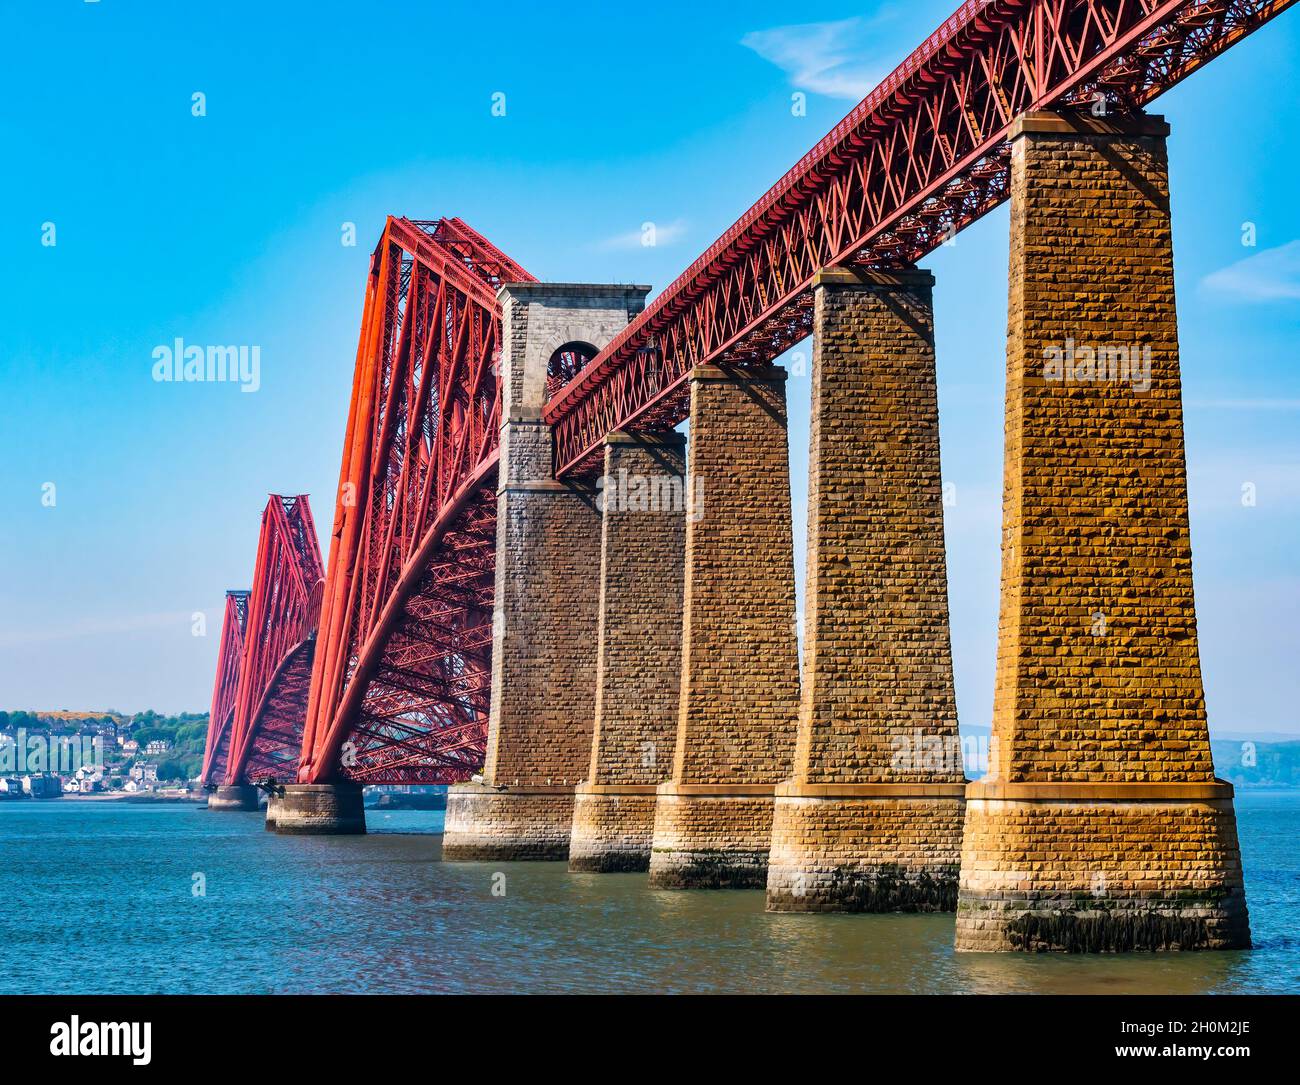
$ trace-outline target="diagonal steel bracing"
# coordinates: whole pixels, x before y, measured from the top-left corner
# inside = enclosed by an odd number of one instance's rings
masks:
[[[296,778],[323,586],[323,571],[318,539],[306,495],[291,496],[271,495],[263,513],[252,591],[248,598],[238,685],[231,712],[230,735],[221,783],[232,785],[268,779],[289,780]]]
[[[300,778],[307,783],[341,777],[378,782],[442,782],[464,779],[481,764],[485,742],[495,540],[495,471],[500,413],[499,360],[501,324],[495,290],[505,281],[531,281],[531,276],[458,218],[426,222],[390,218],[372,259],[331,546],[318,652],[312,680]]]
[[[219,779],[224,780],[226,770],[245,632],[249,590],[228,590],[226,597],[214,688],[201,777],[203,786],[214,785]]]

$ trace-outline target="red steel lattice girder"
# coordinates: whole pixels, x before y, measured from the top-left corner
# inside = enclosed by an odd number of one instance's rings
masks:
[[[555,426],[556,474],[572,476],[597,470],[602,439],[616,428],[669,428],[686,417],[686,374],[700,363],[766,364],[811,332],[813,275],[823,267],[850,264],[897,266],[911,264],[1009,197],[1009,128],[1026,111],[1105,102],[1110,110],[1137,110],[1291,5],[1294,0],[968,0],[611,343],[550,398],[544,417]],[[464,779],[482,765],[489,688],[499,378],[492,364],[501,332],[495,287],[533,278],[457,219],[422,222],[390,218],[371,263],[344,450],[321,629],[299,775],[301,781],[448,782]]]
[[[1284,0],[968,0],[661,295],[546,407],[545,419],[555,425],[556,467],[560,475],[590,472],[597,467],[601,440],[612,429],[672,427],[686,416],[685,377],[696,364],[766,364],[811,332],[812,278],[823,267],[853,263],[888,267],[911,264],[1009,197],[1009,126],[1026,111],[1096,102],[1100,94],[1113,110],[1133,110],[1147,103],[1295,2]]]
[[[466,779],[484,759],[490,667],[495,530],[495,472],[501,400],[498,367],[502,323],[495,292],[502,282],[533,281],[531,276],[458,218],[424,222],[390,218],[372,259],[332,535],[316,665],[313,672],[299,779],[307,783],[344,777],[366,782],[448,782]]]
[[[271,495],[263,512],[252,591],[249,596],[243,651],[223,783],[230,785],[272,779],[282,781],[296,779],[323,586],[323,568],[318,539],[307,496]]]
[[[249,590],[227,590],[213,695],[200,782],[206,787],[215,784],[218,778],[224,779],[231,735],[246,623]]]

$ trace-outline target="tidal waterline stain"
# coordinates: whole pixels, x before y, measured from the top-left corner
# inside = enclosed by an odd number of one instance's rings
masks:
[[[438,863],[440,812],[368,812],[371,833],[364,837],[283,837],[265,833],[258,814],[210,813],[202,808],[67,800],[0,803],[0,992],[643,992],[1036,992],[1159,993],[1300,991],[1300,846],[1300,793],[1238,793],[1237,808],[1255,940],[1255,951],[1089,956],[954,954],[952,915],[795,915],[766,913],[761,891],[650,891],[644,874],[574,875],[561,863]],[[494,875],[504,874],[504,896],[493,896]],[[194,896],[195,874],[202,874],[203,896]]]

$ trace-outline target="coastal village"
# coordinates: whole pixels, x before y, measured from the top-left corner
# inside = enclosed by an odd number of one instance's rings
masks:
[[[150,712],[129,715],[114,713],[0,711],[0,801],[73,797],[165,799],[201,798],[198,780],[207,722],[205,713],[166,717]]]
[[[206,713],[187,713],[166,717],[150,711],[130,715],[116,712],[28,711],[0,711],[0,802],[38,799],[132,800],[142,802],[204,802],[208,796],[200,781],[208,717]],[[383,785],[365,788],[365,805],[389,809],[445,809],[445,785]]]

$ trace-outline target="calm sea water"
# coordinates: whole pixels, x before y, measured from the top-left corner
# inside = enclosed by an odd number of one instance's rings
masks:
[[[1239,793],[1237,803],[1256,949],[1250,952],[1101,957],[955,955],[951,916],[768,916],[760,892],[650,892],[642,875],[568,875],[562,864],[443,864],[438,862],[442,813],[369,811],[370,836],[298,839],[267,834],[258,814],[210,813],[199,807],[63,801],[0,803],[0,991],[9,992],[775,992],[1300,992],[1300,793]],[[505,874],[506,896],[492,896],[496,872]],[[196,875],[201,875],[206,895],[195,896]]]

